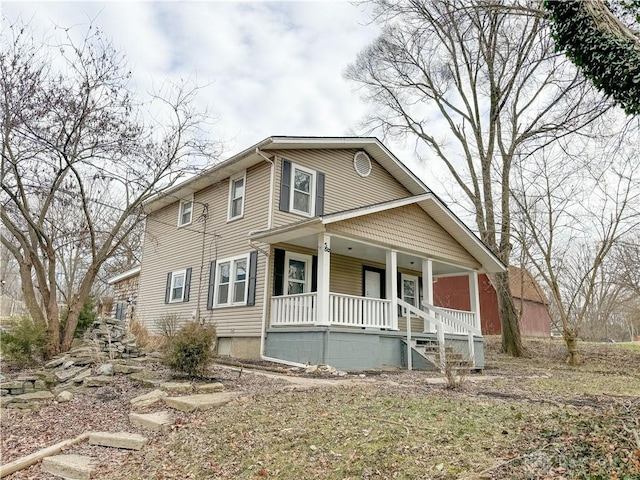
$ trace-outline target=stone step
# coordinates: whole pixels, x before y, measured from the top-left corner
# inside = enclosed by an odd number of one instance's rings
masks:
[[[210,393],[190,395],[178,397],[165,397],[164,401],[167,406],[185,412],[192,412],[198,410],[206,410],[226,404],[240,396],[238,392],[218,392],[216,393]]]
[[[129,419],[132,424],[154,431],[165,430],[169,429],[172,421],[170,413],[167,411],[161,411],[147,414],[137,413],[129,413]]]
[[[148,441],[148,439],[142,435],[125,432],[89,432],[89,444],[123,449],[140,450]]]
[[[133,408],[142,408],[147,407],[156,403],[163,398],[168,396],[167,392],[157,389],[142,395],[129,400]]]
[[[44,472],[69,480],[86,480],[90,479],[91,474],[95,468],[97,463],[96,459],[88,456],[72,454],[63,454],[59,455],[55,455],[43,458],[41,467]]]

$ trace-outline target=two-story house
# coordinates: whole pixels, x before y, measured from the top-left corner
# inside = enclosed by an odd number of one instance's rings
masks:
[[[404,165],[377,138],[270,137],[181,184],[165,190],[144,205],[147,213],[137,315],[153,331],[168,314],[183,321],[193,319],[217,325],[218,353],[248,358],[262,358],[291,364],[324,363],[344,369],[399,367],[433,368],[443,356],[445,342],[474,359],[477,368],[484,366],[478,295],[478,273],[502,272],[506,266]],[[468,276],[471,309],[467,312],[433,307],[433,278],[457,273]]]

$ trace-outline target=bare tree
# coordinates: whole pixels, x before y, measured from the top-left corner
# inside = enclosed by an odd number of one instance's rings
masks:
[[[347,69],[346,76],[359,84],[366,99],[376,106],[365,123],[371,131],[380,130],[385,134],[412,138],[429,149],[438,161],[443,163],[470,204],[480,237],[505,264],[509,264],[512,248],[509,182],[514,159],[524,159],[541,147],[582,128],[600,115],[604,107],[593,99],[590,89],[569,62],[555,54],[549,32],[537,9],[538,2],[516,2],[506,5],[498,1],[426,0],[406,0],[395,2],[376,0],[376,20],[383,25],[383,34]],[[494,275],[492,279],[497,291],[502,322],[503,350],[515,356],[523,354],[517,313],[509,288],[508,273]],[[438,130],[438,121],[446,127]]]
[[[8,234],[2,234],[1,241],[18,262],[24,299],[33,320],[48,331],[49,343],[46,354],[50,356],[69,348],[76,328],[80,311],[102,266],[121,246],[143,217],[142,203],[163,187],[171,184],[204,163],[216,161],[219,145],[208,140],[203,128],[208,118],[196,110],[193,103],[197,89],[182,85],[166,89],[154,98],[156,105],[137,101],[130,90],[131,74],[123,58],[94,26],[89,26],[82,41],[74,43],[69,32],[62,32],[61,41],[51,37],[48,45],[36,42],[25,25],[13,25],[1,36],[0,71],[1,134],[2,138],[0,176],[2,182],[0,216]],[[59,316],[60,293],[68,305],[68,315],[64,330],[60,333]],[[70,261],[61,266],[63,257]],[[149,120],[151,107],[154,120]]]
[[[520,244],[531,264],[549,292],[568,352],[568,362],[573,365],[579,363],[578,338],[584,323],[594,316],[614,314],[614,300],[621,302],[625,293],[614,285],[614,280],[605,267],[609,254],[620,239],[640,226],[640,168],[634,160],[637,153],[631,146],[616,145],[613,150],[596,149],[591,141],[574,157],[567,148],[561,152],[541,152],[524,163],[518,164],[516,180],[512,183],[513,197],[517,206],[514,213],[515,229],[520,238]],[[571,147],[576,150],[575,142]]]

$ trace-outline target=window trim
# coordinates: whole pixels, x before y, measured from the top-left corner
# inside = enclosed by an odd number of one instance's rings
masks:
[[[289,207],[289,211],[292,213],[308,217],[315,217],[316,190],[316,183],[317,173],[316,171],[291,162],[290,190]],[[294,208],[294,196],[296,191],[295,186],[295,173],[296,169],[311,175],[310,186],[310,193],[309,212],[298,210]]]
[[[415,297],[414,296],[415,303],[411,305],[415,306],[413,307],[419,308],[420,296],[419,287],[420,289],[420,284],[418,276],[407,274],[401,273],[401,297],[400,295],[401,300],[405,301],[404,288],[404,281],[406,280],[413,281],[415,285],[415,291],[414,289]]]
[[[169,294],[169,303],[179,303],[184,302],[184,299],[186,287],[186,274],[187,270],[183,269],[181,270],[171,271],[171,278]],[[173,293],[175,282],[176,277],[182,275],[183,279],[182,293],[180,299],[173,299]]]
[[[230,177],[229,182],[228,206],[227,211],[227,222],[228,222],[240,219],[244,217],[244,207],[246,196],[246,169],[240,173]],[[235,216],[231,216],[233,203],[234,198],[232,198],[233,188],[235,182],[242,179],[243,181],[243,192],[241,206],[241,211],[239,215]]]
[[[288,290],[289,276],[288,274],[289,270],[289,262],[291,259],[305,262],[305,279],[304,283],[303,294],[311,293],[311,285],[312,279],[311,279],[313,264],[313,259],[312,255],[302,254],[293,252],[285,251],[283,285],[283,295],[291,295]]]
[[[250,253],[249,253],[236,256],[224,258],[216,261],[215,274],[214,295],[212,308],[234,307],[241,306],[246,306],[248,301],[248,291],[250,276]],[[241,302],[229,302],[233,297],[233,287],[236,282],[236,263],[244,259],[246,263],[245,272],[244,300]],[[230,264],[229,284],[228,294],[226,303],[219,303],[218,299],[221,275],[220,268],[225,262]]]
[[[194,195],[192,194],[190,198],[185,198],[180,200],[178,210],[178,220],[177,227],[179,228],[187,226],[191,224],[193,220],[194,202]],[[181,223],[183,215],[183,206],[189,202],[191,203],[191,208],[189,222]]]

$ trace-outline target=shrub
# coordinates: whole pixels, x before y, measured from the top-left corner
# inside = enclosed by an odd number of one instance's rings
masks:
[[[166,337],[173,337],[179,331],[180,317],[178,314],[163,314],[157,319],[155,321],[156,330],[159,330],[161,334]]]
[[[45,330],[35,324],[31,318],[27,316],[23,316],[12,320],[4,328],[0,336],[0,348],[4,359],[17,366],[23,367],[33,363],[42,357],[43,350],[47,342],[47,335]]]
[[[167,346],[164,360],[166,365],[172,370],[177,373],[194,377],[204,375],[211,361],[214,357],[213,349],[217,335],[215,327],[202,325],[196,322],[190,322],[183,326],[174,336],[168,338]]]
[[[136,339],[136,343],[139,348],[145,352],[157,351],[163,349],[166,343],[166,337],[151,334],[146,325],[135,318],[132,318],[128,327],[130,332]]]
[[[93,323],[98,318],[95,309],[94,297],[88,297],[83,304],[82,309],[79,314],[78,321],[74,334],[74,338],[80,338],[84,333]],[[62,310],[60,322],[60,331],[63,332],[66,325],[69,309],[66,307]]]

